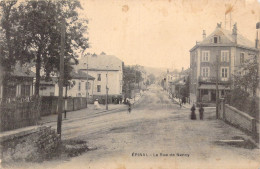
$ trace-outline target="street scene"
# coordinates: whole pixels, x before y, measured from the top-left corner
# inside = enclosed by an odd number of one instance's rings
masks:
[[[259,0],[226,0],[220,1],[164,0],[120,1],[78,0],[69,1],[37,0],[0,0],[0,168],[15,169],[75,169],[134,169],[138,168],[149,169],[240,169],[260,167],[259,117],[260,113],[259,105],[260,101],[259,71],[260,5]]]
[[[45,162],[38,164],[23,164],[19,163],[19,167],[30,168],[70,168],[74,166],[81,168],[88,166],[95,168],[106,168],[107,165],[113,168],[131,168],[140,167],[144,161],[151,167],[161,167],[163,163],[168,162],[168,168],[177,161],[183,161],[176,165],[184,168],[188,166],[187,163],[191,163],[195,166],[206,161],[211,164],[204,164],[209,167],[213,163],[218,162],[216,165],[220,167],[228,162],[231,168],[242,167],[253,167],[258,165],[259,153],[258,149],[251,147],[245,148],[220,144],[221,140],[230,140],[235,137],[250,139],[246,134],[226,124],[222,121],[215,121],[215,108],[205,108],[205,121],[190,121],[190,112],[189,108],[180,108],[178,104],[170,100],[160,86],[153,85],[143,95],[134,106],[133,112],[128,113],[125,107],[100,115],[96,113],[86,115],[87,110],[83,109],[68,116],[68,119],[64,121],[62,130],[64,131],[61,139],[74,139],[85,140],[93,149],[82,155],[67,161],[67,159],[61,159],[54,162]],[[56,123],[51,120],[43,119],[48,124],[55,127]],[[171,153],[176,155],[173,157],[169,157]]]

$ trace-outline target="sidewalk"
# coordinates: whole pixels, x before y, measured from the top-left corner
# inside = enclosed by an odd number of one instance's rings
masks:
[[[191,108],[193,104],[191,102],[190,104],[188,103],[184,104],[182,104],[182,107],[187,108],[191,109],[189,108]],[[170,98],[173,100],[179,104],[180,104],[180,102],[182,101],[177,98]]]
[[[108,111],[106,109],[106,105],[100,104],[100,109],[96,110],[94,108],[94,104],[88,104],[88,108],[83,109],[74,111],[67,112],[66,115],[66,119],[64,119],[64,113],[62,113],[62,119],[65,120],[70,120],[84,118],[88,115],[102,113],[102,112],[106,112],[115,110],[127,110],[127,108],[128,106],[124,104],[108,104]],[[41,120],[38,122],[41,124],[53,122],[56,122],[57,120],[57,114],[51,114],[53,115],[45,116],[41,117]],[[144,93],[141,94],[136,96],[135,101],[135,103],[138,103],[139,99],[141,98]]]
[[[62,119],[65,120],[70,120],[82,118],[86,117],[86,115],[89,115],[98,113],[107,112],[106,107],[105,105],[100,104],[100,109],[96,110],[95,111],[94,106],[93,104],[89,104],[87,108],[79,110],[67,112],[66,117],[66,119],[64,119],[64,113],[62,113]],[[41,124],[53,122],[56,122],[57,120],[57,114],[51,114],[53,115],[45,116],[41,117],[41,120],[38,122]],[[108,107],[108,111],[119,110],[123,110],[127,108],[127,105],[121,104],[109,104]]]

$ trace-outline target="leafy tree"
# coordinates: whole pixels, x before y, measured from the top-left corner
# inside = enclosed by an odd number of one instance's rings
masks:
[[[156,78],[154,74],[149,74],[148,77],[150,85],[151,84],[155,83]]]
[[[190,76],[186,76],[188,77],[185,77],[184,82],[185,80],[184,91],[183,96],[185,97],[189,97],[190,95]]]
[[[129,91],[134,89],[135,83],[138,83],[142,81],[143,80],[142,75],[140,71],[136,69],[136,67],[132,66],[134,67],[128,66],[124,66],[123,71],[123,92],[125,93],[129,93]]]
[[[84,36],[87,29],[87,20],[79,20],[77,9],[81,9],[81,6],[78,0],[68,1],[39,0],[41,1],[28,1],[20,3],[19,6],[13,9],[17,13],[13,13],[13,17],[18,18],[15,20],[16,30],[23,36],[14,35],[15,42],[19,43],[18,47],[12,48],[16,54],[14,58],[22,63],[29,62],[35,63],[36,67],[36,74],[35,95],[39,96],[39,88],[41,76],[40,73],[42,69],[45,74],[44,77],[49,77],[51,72],[59,73],[59,63],[61,36],[61,26],[62,20],[65,20],[66,29],[65,38],[65,79],[69,79],[69,72],[71,69],[69,62],[74,61],[77,65],[78,51],[88,49],[88,39]],[[0,6],[5,9],[9,2],[3,2]],[[1,23],[4,24],[8,15],[5,15]],[[3,27],[4,32],[10,32],[7,27]],[[12,59],[12,55],[7,58]],[[6,44],[8,44],[8,40],[6,40]],[[11,22],[10,19],[7,21]]]
[[[234,76],[234,84],[236,88],[239,88],[249,93],[252,92],[253,96],[256,96],[256,93],[259,82],[258,67],[257,59],[256,57],[253,59],[249,59],[244,62],[239,68],[239,69],[235,75]]]
[[[17,14],[18,16],[17,10],[14,6],[16,5],[17,1],[18,0],[14,1],[1,1],[0,4],[1,9],[0,36],[0,63],[2,75],[3,83],[4,84],[8,81],[12,69],[15,65],[16,61],[17,50],[12,50],[16,48],[16,47],[19,48],[19,43],[17,43],[17,39],[20,38],[20,34],[17,30],[17,18],[18,20]]]
[[[258,68],[257,57],[254,57],[256,58],[249,59],[244,62],[239,68],[239,69],[234,76],[234,89],[231,93],[230,100],[229,102],[234,106],[240,110],[243,111],[250,113],[251,115],[255,117],[256,117],[257,112],[259,116],[259,103],[257,100],[256,93],[258,87],[259,81]]]

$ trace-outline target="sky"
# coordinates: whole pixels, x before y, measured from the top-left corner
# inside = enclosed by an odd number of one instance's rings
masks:
[[[218,22],[222,22],[222,27],[225,27],[225,13],[231,9],[231,25],[237,22],[238,32],[252,41],[256,39],[256,24],[260,19],[260,5],[259,0],[80,0],[83,9],[80,13],[80,17],[87,18],[89,21],[88,35],[91,48],[89,48],[87,52],[100,54],[103,50],[106,54],[115,55],[128,65],[133,65],[137,64],[151,67],[177,69],[188,68],[190,63],[190,55],[189,51],[197,42],[202,40],[202,31],[205,30],[207,35],[214,31]],[[226,29],[230,30],[230,12],[227,15]]]

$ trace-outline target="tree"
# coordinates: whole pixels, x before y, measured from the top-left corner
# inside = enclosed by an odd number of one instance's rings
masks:
[[[39,1],[28,1],[20,3],[19,6],[13,9],[15,12],[12,17],[18,18],[15,21],[17,31],[23,36],[14,35],[14,38],[19,45],[14,50],[16,59],[22,63],[29,62],[29,63],[33,62],[36,66],[36,72],[35,95],[39,96],[39,88],[41,76],[40,73],[42,69],[45,74],[44,77],[49,77],[51,72],[59,73],[59,62],[61,34],[60,32],[61,22],[64,18],[66,23],[65,46],[65,72],[70,70],[68,62],[74,61],[77,65],[78,51],[88,49],[88,39],[84,36],[87,29],[87,20],[80,20],[78,17],[77,9],[82,8],[78,0],[69,1],[63,1],[41,0]],[[9,33],[8,27],[3,27],[4,31]],[[9,2],[5,2],[0,6],[3,8]],[[5,15],[2,24],[4,23],[8,15]],[[12,59],[12,55],[7,58]],[[65,77],[70,73],[65,73]]]
[[[126,66],[124,66],[123,71],[123,92],[127,94],[129,94],[129,90],[133,90],[136,82],[137,83],[139,84],[143,79],[142,76],[142,73],[134,67]]]
[[[234,82],[235,88],[239,88],[245,91],[245,92],[252,93],[255,98],[256,94],[256,93],[259,82],[258,67],[257,59],[256,57],[253,59],[249,59],[244,62],[239,68],[239,69],[235,75],[234,76]]]
[[[232,105],[239,109],[239,110],[247,112],[254,117],[257,117],[256,113],[259,113],[259,101],[257,101],[256,92],[258,87],[259,81],[258,68],[257,57],[255,56],[254,58],[246,60],[239,68],[239,69],[234,76],[234,88],[232,92],[231,91],[230,101],[231,105]]]
[[[154,74],[149,74],[148,77],[150,85],[151,84],[155,83],[156,78]]]
[[[16,53],[14,53],[18,50],[14,50],[17,46],[17,49],[19,45],[16,41],[19,35],[17,34],[19,33],[16,28],[17,28],[17,10],[14,6],[16,5],[17,1],[2,1],[0,2],[1,12],[1,19],[0,26],[1,24],[0,31],[0,63],[2,75],[3,80],[2,81],[4,86],[8,79],[9,79],[12,68],[13,67],[15,66],[16,60]]]

